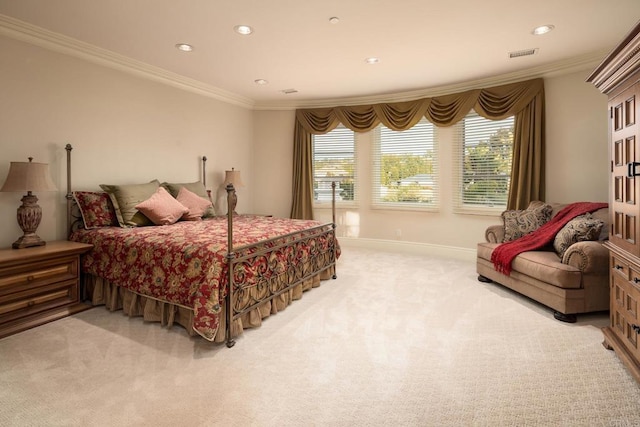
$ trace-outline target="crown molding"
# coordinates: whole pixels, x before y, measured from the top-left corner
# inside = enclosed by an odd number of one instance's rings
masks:
[[[610,51],[601,51],[515,72],[459,83],[405,92],[358,97],[325,99],[321,100],[273,101],[260,102],[168,71],[57,33],[42,28],[8,16],[0,14],[0,34],[18,40],[50,50],[79,58],[104,66],[158,82],[234,105],[253,110],[294,110],[298,108],[316,108],[408,101],[426,97],[431,97],[506,84],[534,78],[552,77],[595,68]]]
[[[391,94],[385,94],[351,98],[338,98],[322,100],[314,100],[285,103],[279,102],[275,104],[256,102],[254,110],[287,110],[301,108],[325,108],[339,106],[366,105],[371,104],[409,101],[429,97],[433,97],[462,92],[469,90],[497,86],[537,78],[549,78],[586,70],[592,71],[602,60],[609,50],[602,50],[556,62],[505,74],[453,84]]]
[[[21,41],[50,50],[72,56],[94,63],[158,82],[245,108],[253,109],[254,101],[248,98],[203,83],[133,59],[93,45],[62,35],[5,15],[0,14],[0,34]]]

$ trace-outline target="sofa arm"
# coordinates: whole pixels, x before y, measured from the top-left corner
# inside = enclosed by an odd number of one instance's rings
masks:
[[[487,228],[485,232],[485,238],[487,242],[492,243],[502,243],[504,239],[505,233],[504,226],[500,225],[492,225]]]
[[[562,263],[573,266],[577,268],[584,273],[599,272],[606,272],[609,267],[609,251],[600,241],[581,241],[573,244],[567,249],[562,259]]]

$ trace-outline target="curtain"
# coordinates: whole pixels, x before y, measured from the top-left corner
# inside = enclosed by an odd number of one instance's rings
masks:
[[[460,93],[403,102],[297,110],[294,134],[293,200],[291,218],[313,219],[312,135],[330,132],[341,123],[355,132],[368,132],[381,123],[390,129],[398,131],[409,129],[424,117],[437,126],[452,126],[466,116],[472,108],[486,119],[499,120],[515,115],[514,143],[511,184],[509,191],[507,209],[525,209],[531,200],[544,200],[545,195],[544,118],[544,86],[542,78],[528,81],[509,84],[486,89],[476,89]]]

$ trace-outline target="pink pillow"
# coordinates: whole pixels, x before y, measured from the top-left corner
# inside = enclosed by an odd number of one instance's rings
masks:
[[[212,207],[212,203],[200,196],[190,191],[186,187],[181,187],[176,198],[176,200],[189,209],[188,212],[183,215],[181,219],[183,220],[194,221],[201,220],[204,213],[209,207]]]
[[[169,225],[178,221],[184,214],[190,210],[175,199],[162,187],[158,187],[155,192],[151,197],[135,206],[135,207],[147,217],[156,225]]]

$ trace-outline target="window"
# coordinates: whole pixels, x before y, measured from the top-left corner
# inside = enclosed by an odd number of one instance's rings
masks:
[[[374,136],[372,190],[372,201],[373,207],[384,208],[410,208],[433,209],[438,207],[438,161],[435,140],[436,126],[424,119],[411,128],[403,131],[393,131],[381,125],[376,128],[376,132]]]
[[[501,211],[506,208],[511,176],[513,147],[514,116],[496,121],[487,119],[472,111],[458,124],[459,130],[454,145],[454,163],[458,169],[455,179],[454,198],[456,212],[476,213]]]
[[[355,144],[354,132],[340,124],[338,127],[326,134],[312,136],[313,146],[313,172],[314,204],[330,203],[332,199],[332,192],[331,183],[336,182],[336,202],[356,200],[355,181],[356,177]]]

